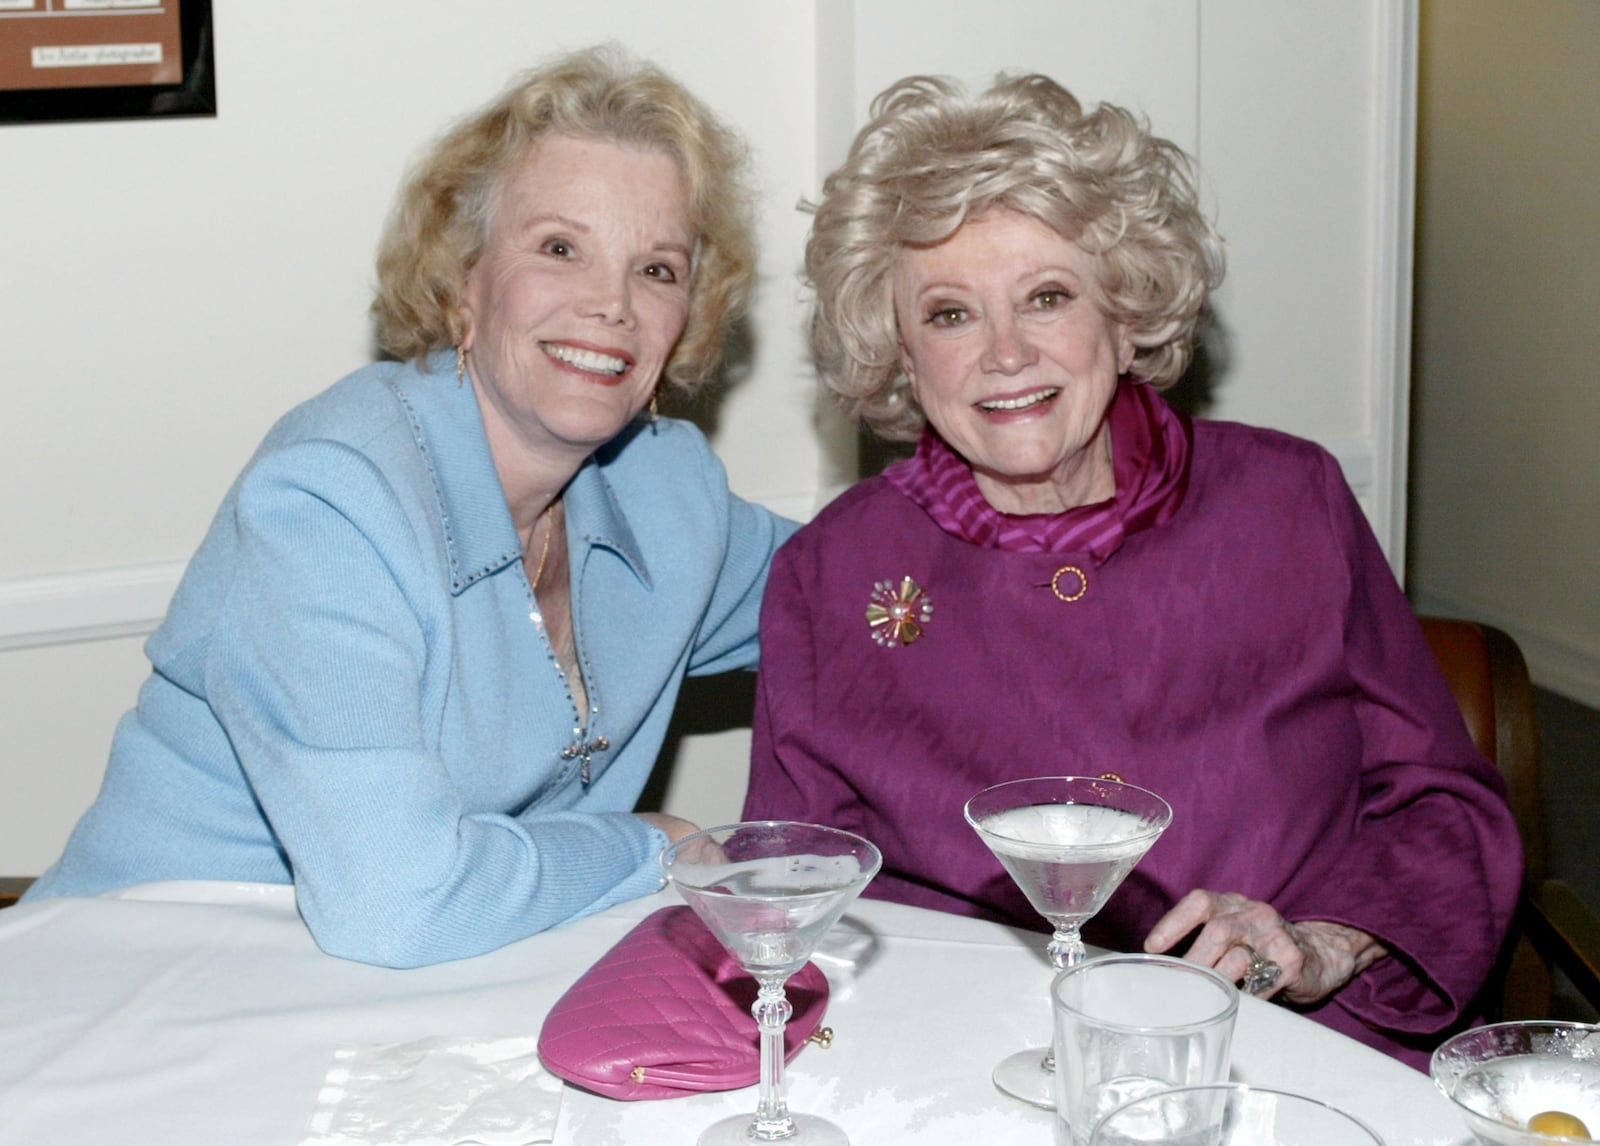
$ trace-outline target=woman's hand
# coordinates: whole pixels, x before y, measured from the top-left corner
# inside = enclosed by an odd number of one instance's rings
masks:
[[[1166,952],[1197,928],[1201,929],[1183,958],[1212,968],[1236,983],[1245,977],[1256,957],[1276,963],[1281,970],[1275,982],[1257,992],[1266,999],[1280,993],[1290,1002],[1309,1005],[1327,997],[1388,952],[1374,938],[1356,928],[1325,921],[1288,922],[1270,905],[1233,892],[1219,893],[1197,888],[1186,895],[1153,927],[1145,942],[1146,952]]]
[[[673,815],[663,813],[652,812],[648,813],[635,813],[642,819],[661,830],[667,835],[670,845],[700,830],[694,823]]]

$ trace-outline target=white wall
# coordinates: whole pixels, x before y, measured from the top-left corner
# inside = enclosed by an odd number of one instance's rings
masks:
[[[1536,682],[1600,709],[1600,393],[1595,362],[1600,361],[1600,230],[1594,220],[1600,174],[1600,5],[1590,0],[1545,0],[1533,5],[1509,5],[1499,0],[1450,0],[1425,6],[1418,245],[1415,518],[1412,557],[1414,597],[1420,607],[1494,622],[1519,640]]]
[[[877,90],[907,71],[941,71],[981,83],[997,70],[1044,69],[1090,100],[1109,98],[1147,112],[1157,129],[1200,153],[1230,245],[1231,276],[1218,303],[1229,345],[1211,412],[1290,429],[1334,447],[1396,557],[1403,534],[1403,434],[1394,434],[1398,317],[1404,316],[1405,98],[1410,5],[1396,0],[1013,0],[984,7],[938,0],[560,4],[544,0],[345,0],[341,2],[215,0],[219,116],[212,120],[1,127],[0,317],[7,416],[0,424],[0,608],[0,755],[19,800],[0,807],[0,872],[35,872],[50,860],[97,784],[112,727],[145,672],[137,650],[232,476],[276,415],[368,359],[371,252],[396,181],[423,141],[547,52],[613,38],[669,68],[749,135],[760,171],[764,252],[753,365],[716,411],[716,442],[739,492],[802,514],[850,475],[851,434],[817,409],[801,336],[804,315],[796,275],[806,222],[794,204],[816,193]],[[742,800],[746,730],[692,737],[666,790],[666,806],[706,822],[734,817]]]

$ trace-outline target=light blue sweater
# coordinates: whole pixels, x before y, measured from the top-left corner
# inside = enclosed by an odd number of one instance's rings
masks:
[[[683,677],[755,664],[758,610],[770,557],[794,526],[730,494],[723,469],[693,426],[670,420],[632,426],[583,465],[565,493],[575,632],[592,706],[585,730],[546,639],[530,618],[531,592],[471,386],[457,387],[452,365],[436,356],[425,369],[386,362],[355,373],[281,419],[230,491],[147,649],[154,670],[118,730],[100,795],[29,897],[94,893],[154,879],[228,879],[294,883],[300,910],[320,946],[334,955],[397,967],[469,956],[658,888],[663,834],[630,813],[656,760]],[[591,745],[589,784],[582,770],[581,744]]]

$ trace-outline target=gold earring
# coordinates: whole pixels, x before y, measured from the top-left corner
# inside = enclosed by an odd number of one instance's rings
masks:
[[[649,415],[649,420],[652,424],[659,420],[659,413],[657,392],[653,390],[648,407]]]
[[[456,379],[458,387],[463,386],[466,370],[466,355],[463,347],[459,343],[456,347]]]

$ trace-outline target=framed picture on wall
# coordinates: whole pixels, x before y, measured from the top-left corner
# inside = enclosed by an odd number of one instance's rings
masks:
[[[0,0],[0,123],[215,115],[217,107],[213,61],[211,0]]]

